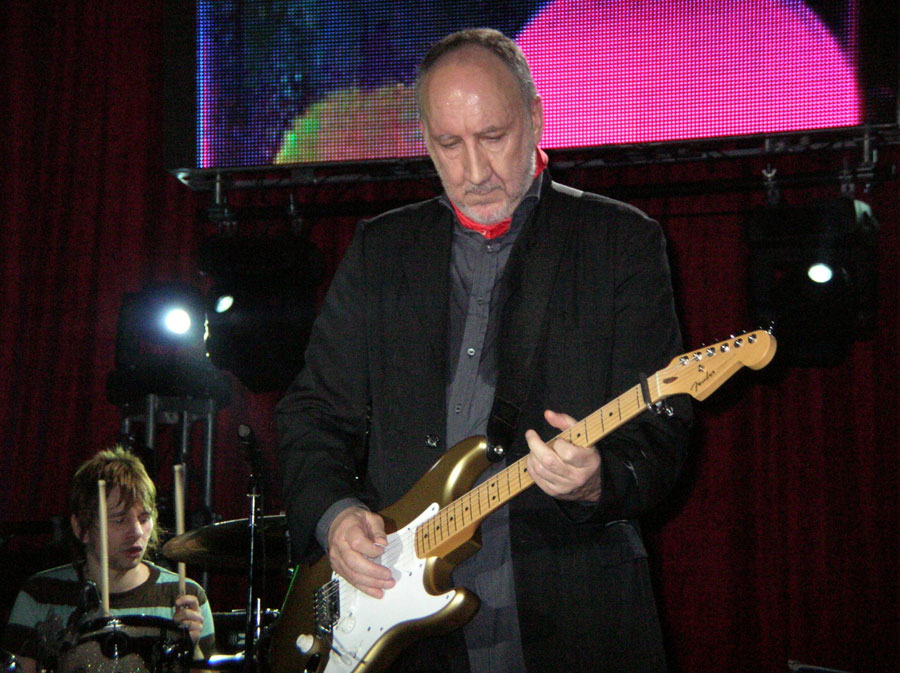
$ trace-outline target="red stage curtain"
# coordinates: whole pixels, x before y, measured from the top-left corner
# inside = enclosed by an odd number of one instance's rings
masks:
[[[195,215],[207,198],[190,192],[162,169],[161,3],[144,0],[110,2],[6,0],[2,8],[0,125],[4,150],[0,208],[0,524],[65,515],[67,482],[78,463],[117,437],[120,411],[106,400],[104,380],[113,367],[116,317],[123,293],[137,291],[148,279],[199,281],[191,256],[204,228]],[[698,422],[690,463],[675,496],[648,526],[673,670],[686,672],[786,671],[788,658],[855,671],[898,671],[898,557],[898,448],[898,271],[900,200],[896,178],[863,195],[882,223],[879,247],[880,300],[876,338],[856,345],[845,363],[830,369],[792,370],[777,380],[755,373],[742,375],[698,408]],[[762,202],[761,191],[643,199],[634,202],[662,221],[668,235],[687,347],[720,339],[748,326],[745,305],[746,251],[739,226],[749,206]],[[215,475],[215,512],[227,519],[245,516],[246,472],[234,434],[237,423],[250,422],[260,438],[269,464],[275,463],[271,411],[278,394],[255,395],[235,383],[234,399],[218,418]],[[686,172],[701,180],[758,175],[757,165],[623,169],[630,185],[682,179]],[[315,223],[313,235],[333,270],[352,232],[352,219],[322,219]],[[423,187],[366,186],[333,195],[335,199],[369,200],[374,213],[385,190],[414,199]],[[4,566],[22,574],[38,568],[15,563],[26,540],[3,539]],[[570,176],[574,186],[616,193],[624,184],[587,174]],[[831,186],[790,190],[785,197],[796,203],[837,195],[837,180]],[[243,597],[214,586],[218,609],[243,608]],[[816,169],[817,157],[792,158],[794,170]],[[277,483],[270,478],[267,512],[278,511]],[[238,197],[284,203],[285,192]],[[885,149],[879,162],[897,163],[898,151]],[[14,586],[3,592],[4,617]],[[322,198],[298,188],[298,199]],[[269,597],[268,607],[278,607],[281,595]]]

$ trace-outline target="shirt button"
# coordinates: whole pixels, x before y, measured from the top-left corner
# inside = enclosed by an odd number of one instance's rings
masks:
[[[461,405],[457,404],[454,408],[455,413],[461,413],[462,408]]]
[[[470,357],[474,356],[476,351],[475,350],[474,348],[468,348],[466,352]]]

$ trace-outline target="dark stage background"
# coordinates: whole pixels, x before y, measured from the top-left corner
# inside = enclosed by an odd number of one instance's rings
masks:
[[[10,535],[16,521],[48,522],[66,513],[67,480],[79,463],[117,437],[122,413],[106,399],[105,379],[113,367],[116,321],[122,296],[150,280],[199,280],[192,253],[207,227],[198,213],[209,204],[208,194],[191,192],[162,169],[162,11],[152,0],[27,2],[14,0],[0,7],[0,142],[0,479],[3,619],[22,577],[67,558],[53,546],[51,533]],[[698,421],[690,463],[674,497],[648,525],[672,668],[683,672],[786,671],[788,659],[855,671],[900,670],[898,588],[900,545],[898,474],[898,346],[898,270],[900,202],[896,177],[857,195],[871,204],[882,225],[878,252],[879,306],[875,338],[855,345],[847,361],[835,367],[741,374],[707,402],[697,405]],[[602,171],[571,171],[562,177],[575,186],[627,198],[660,220],[668,236],[687,348],[752,326],[745,310],[747,254],[740,227],[748,210],[765,202],[763,191],[738,186],[759,176],[764,163],[747,159]],[[291,192],[301,204],[322,204],[321,215],[312,217],[312,235],[332,272],[351,235],[355,217],[334,215],[341,207],[376,213],[387,203],[430,195],[431,181],[406,182],[256,191],[234,197],[249,204],[284,203]],[[252,393],[235,381],[232,403],[217,416],[214,511],[225,520],[246,516],[247,468],[237,448],[237,424],[249,423],[259,436],[268,464],[275,465],[271,410],[278,393]],[[243,607],[239,576],[211,573],[210,589],[216,611]],[[784,200],[795,204],[838,196],[837,177],[828,184],[785,183]],[[774,159],[781,175],[802,175],[821,169],[826,160],[814,153]],[[157,460],[170,466],[175,440],[162,428]],[[677,194],[667,184],[708,184],[700,193]],[[277,485],[270,477],[266,513],[278,512]],[[881,150],[879,166],[898,163],[896,147]],[[278,607],[283,595],[273,580],[266,607]],[[198,503],[196,469],[188,504]],[[164,489],[171,480],[164,472],[159,480]]]

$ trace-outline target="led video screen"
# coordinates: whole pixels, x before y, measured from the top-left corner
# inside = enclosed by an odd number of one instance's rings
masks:
[[[419,132],[412,89],[416,65],[430,44],[451,31],[474,26],[493,26],[516,40],[529,60],[545,111],[544,149],[576,148],[844,127],[896,120],[896,8],[887,14],[883,26],[861,0],[521,0],[512,2],[396,0],[197,0],[190,33],[193,51],[191,101],[174,106],[184,122],[175,142],[170,139],[168,167],[200,169],[351,162],[422,157],[426,152]]]

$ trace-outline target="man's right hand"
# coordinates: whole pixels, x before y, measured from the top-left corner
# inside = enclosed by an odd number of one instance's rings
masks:
[[[386,547],[387,541],[382,517],[363,508],[351,506],[340,512],[331,524],[328,534],[328,554],[332,569],[357,588],[372,597],[382,598],[385,590],[394,586],[394,581],[389,569],[376,562]]]

